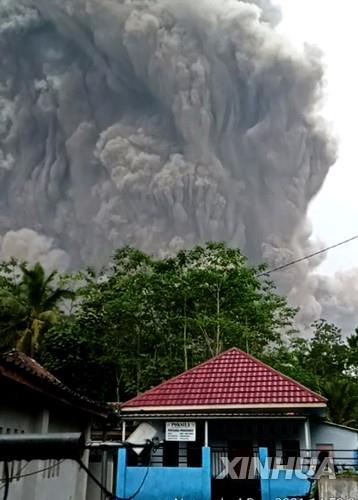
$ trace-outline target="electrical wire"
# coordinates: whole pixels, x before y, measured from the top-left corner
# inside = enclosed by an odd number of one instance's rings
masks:
[[[62,460],[58,461],[54,464],[45,468],[44,468],[31,472],[25,474],[17,475],[16,478],[17,479],[28,477],[44,472],[52,469],[58,467],[62,462],[63,464],[64,460],[63,458]]]
[[[16,475],[16,480],[23,478],[29,477],[52,469],[58,466],[66,460],[62,459],[54,464],[45,468],[40,469],[35,471],[24,474]],[[6,487],[6,481],[5,483],[1,488],[0,486],[0,491]],[[29,464],[28,462],[21,470],[21,471],[25,469]],[[8,467],[8,462],[4,462],[4,473],[5,471],[5,464],[7,464],[7,469]],[[9,478],[9,484],[10,482],[10,476]],[[6,479],[6,475],[5,473],[5,477]]]
[[[259,277],[267,276],[275,272],[280,271],[299,263],[310,259],[316,256],[320,255],[338,247],[342,246],[351,242],[358,239],[358,234],[352,237],[330,246],[298,259],[292,261],[285,264],[263,272],[256,276]]]
[[[9,492],[10,479],[9,476],[9,466],[7,461],[5,461],[4,464],[4,478],[5,482],[4,489],[4,493],[3,500],[7,500]]]
[[[123,499],[118,497],[114,495],[101,484],[100,482],[85,465],[81,460],[78,462],[80,466],[97,485],[106,496],[110,500],[131,500],[135,498],[139,493],[143,486],[149,472],[149,465],[147,471],[141,484],[137,491],[131,496],[127,498]],[[8,462],[4,462],[4,479],[5,483],[0,489],[0,490],[4,489],[4,493],[3,500],[7,500],[9,491],[10,479]],[[24,474],[18,475],[17,479],[33,476],[49,470],[55,468],[65,460],[62,460],[50,466],[31,472]]]
[[[133,500],[140,492],[143,487],[149,473],[150,463],[147,468],[146,472],[141,483],[135,493],[128,497],[122,498],[124,497],[119,497],[113,494],[101,483],[84,463],[80,459],[78,462],[81,467],[87,474],[95,483],[105,495],[109,500]]]
[[[29,464],[29,462],[28,462],[22,467],[21,468],[19,472],[21,475],[21,473]],[[5,483],[4,485],[0,487],[0,491],[4,489],[5,487]],[[16,478],[19,479],[22,477],[18,474],[16,474]],[[11,482],[10,480],[10,476],[9,478],[9,482]]]
[[[131,496],[127,497],[119,497],[115,495],[111,492],[101,483],[84,463],[80,459],[78,462],[80,466],[94,482],[100,489],[109,500],[132,500],[137,497],[144,485],[149,473],[150,468],[152,461],[152,456],[153,452],[155,452],[159,445],[159,442],[147,440],[147,444],[149,452],[148,463],[146,470],[140,485],[137,489]],[[137,444],[132,443],[124,442],[125,448],[134,448],[143,447],[143,443]]]
[[[139,493],[143,487],[146,480],[148,476],[151,463],[151,459],[150,459],[145,473],[141,483],[138,488],[131,496],[123,498],[117,496],[112,494],[95,476],[90,470],[81,460],[77,460],[80,466],[101,490],[109,500],[133,500]],[[4,463],[4,478],[5,484],[0,488],[0,492],[4,488],[4,493],[3,500],[7,500],[9,491],[10,480],[9,469],[9,465],[6,460]],[[29,477],[49,470],[59,466],[59,465],[65,461],[65,459],[60,460],[50,466],[31,472],[24,474],[17,475],[16,478],[18,481],[21,478]],[[29,464],[27,464],[20,470],[23,470]],[[150,457],[152,453],[152,449],[151,448]],[[138,445],[131,446],[136,447],[140,445]]]
[[[101,490],[109,500],[132,500],[137,497],[143,487],[146,480],[148,476],[151,462],[150,459],[145,473],[143,479],[141,483],[137,489],[131,496],[123,498],[118,497],[111,492],[99,481],[85,464],[80,460],[77,462],[80,466]],[[0,492],[4,488],[4,493],[3,500],[7,500],[9,491],[10,479],[8,462],[4,462],[4,478],[5,484],[0,488]],[[31,472],[24,474],[17,475],[16,478],[18,480],[22,478],[28,477],[44,472],[57,467],[66,460],[63,459],[50,466]],[[136,447],[140,445],[130,445],[132,447]],[[23,470],[29,464],[27,464],[21,469]]]

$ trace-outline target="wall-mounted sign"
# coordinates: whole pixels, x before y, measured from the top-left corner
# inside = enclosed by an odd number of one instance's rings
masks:
[[[196,441],[196,422],[166,422],[166,430],[165,441],[174,441],[189,442]]]

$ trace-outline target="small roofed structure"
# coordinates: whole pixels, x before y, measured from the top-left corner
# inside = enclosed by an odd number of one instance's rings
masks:
[[[275,412],[305,412],[318,409],[321,414],[326,408],[326,399],[290,378],[284,375],[250,355],[237,348],[233,348],[199,365],[124,403],[121,408],[123,417],[131,414],[137,417],[164,412],[173,412],[177,414],[198,413],[217,414],[234,413],[238,415],[257,411],[270,413]]]
[[[349,467],[355,464],[358,441],[358,431],[334,427],[324,422],[327,409],[327,399],[238,348],[233,348],[137,396],[121,405],[121,417],[123,424],[123,439],[143,445],[150,440],[156,440],[161,444],[151,454],[148,478],[138,496],[138,500],[147,500],[156,484],[160,484],[160,498],[179,497],[205,499],[239,498],[266,499],[263,479],[252,473],[262,452],[283,469],[301,467],[303,459],[313,458],[321,452],[334,454],[337,466],[344,466],[349,456]],[[121,450],[119,458],[118,472],[119,484],[125,485],[116,492],[120,496],[129,495],[141,481],[148,465],[148,458],[142,451],[144,447],[139,449],[137,455]],[[302,496],[307,493],[310,486],[308,479],[274,483],[282,496]]]

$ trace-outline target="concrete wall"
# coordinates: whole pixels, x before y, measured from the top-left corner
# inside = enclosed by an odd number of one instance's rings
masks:
[[[46,421],[49,415],[44,415],[43,408],[38,409],[28,408],[24,409],[23,405],[19,403],[18,405],[12,405],[2,402],[0,416],[0,433],[7,434],[11,433],[36,432],[40,432],[44,424],[44,417]]]
[[[194,500],[210,500],[211,496],[211,481],[210,448],[202,448],[202,456],[203,464],[202,468],[176,467],[126,467],[126,450],[120,448],[118,458],[117,488],[116,495],[120,497],[130,497],[139,490],[135,500]]]
[[[331,500],[332,498],[336,499],[349,500],[358,499],[358,478],[343,478],[331,479],[327,477],[324,477],[319,480],[319,498],[322,500]]]
[[[87,483],[87,474],[79,468],[78,464],[72,461],[36,460],[31,462],[19,461],[9,463],[11,481],[8,500],[85,500]],[[77,417],[77,423],[70,408],[64,413],[58,410],[50,410],[43,408],[38,410],[19,403],[20,405],[2,406],[0,414],[0,432],[9,434],[28,433],[69,432],[89,431],[89,426],[85,419]],[[0,478],[3,473],[3,464],[0,463]],[[88,451],[83,458],[88,464]]]

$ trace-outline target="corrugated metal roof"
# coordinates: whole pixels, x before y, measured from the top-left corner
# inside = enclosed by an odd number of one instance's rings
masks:
[[[253,407],[308,406],[325,405],[326,399],[237,348],[233,348],[225,352],[196,367],[195,367],[132,399],[122,405],[122,410],[158,408],[189,408],[212,407],[216,409],[231,407]]]

